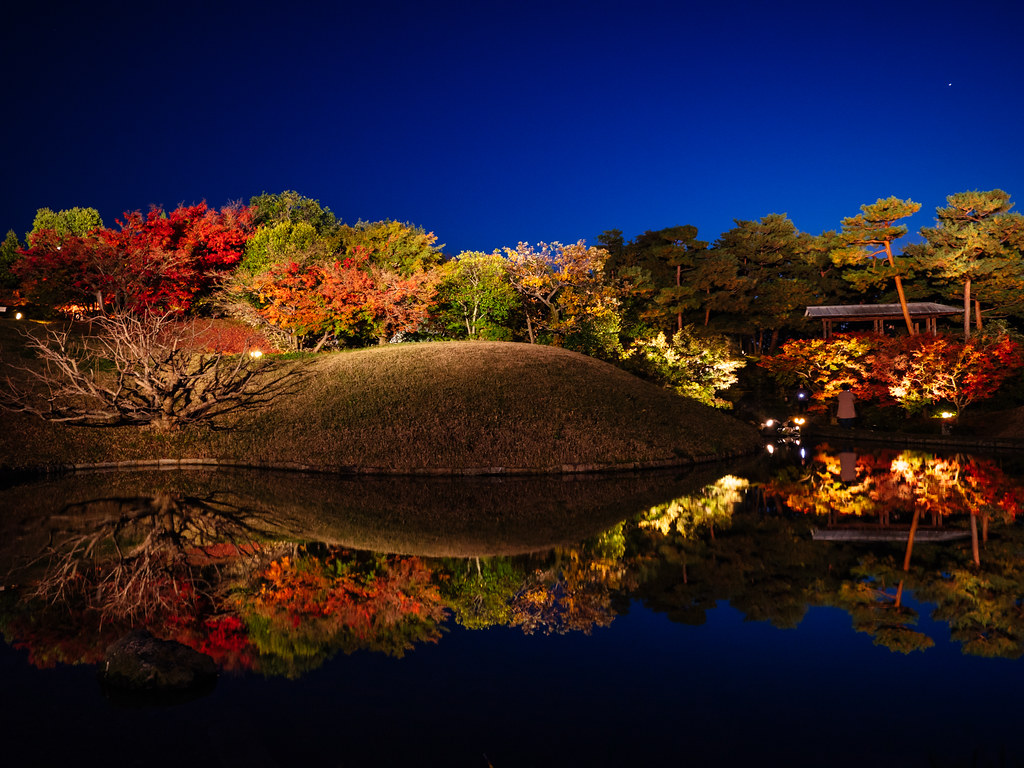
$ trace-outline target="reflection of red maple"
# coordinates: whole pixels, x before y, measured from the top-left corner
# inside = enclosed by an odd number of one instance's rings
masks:
[[[381,556],[366,562],[342,550],[330,550],[325,559],[305,554],[295,559],[285,557],[273,562],[262,574],[260,590],[246,602],[245,612],[267,623],[271,633],[291,632],[293,644],[302,636],[309,642],[316,638],[324,645],[339,645],[351,649],[351,644],[401,655],[416,642],[436,642],[439,636],[437,624],[445,615],[445,608],[429,567],[417,557]]]
[[[1024,507],[1024,490],[1018,482],[1004,473],[995,461],[983,458],[960,456],[945,457],[913,451],[884,451],[856,456],[854,479],[843,482],[841,459],[826,450],[818,453],[813,460],[808,482],[774,482],[766,485],[766,494],[782,496],[791,509],[811,514],[829,514],[836,517],[874,515],[882,522],[901,513],[911,513],[916,510],[936,516],[972,515],[1013,520]]]

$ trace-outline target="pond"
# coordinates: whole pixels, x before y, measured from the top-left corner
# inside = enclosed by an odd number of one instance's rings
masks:
[[[1024,532],[1016,519],[1024,501],[1020,467],[1009,459],[844,446],[781,446],[773,455],[681,473],[599,477],[412,480],[208,472],[91,473],[0,490],[0,631],[1,723],[6,742],[38,765],[73,764],[101,752],[120,765],[401,765],[486,766],[710,764],[963,766],[1019,764],[1024,750],[1016,737],[1024,678]],[[98,672],[108,645],[138,626],[212,656],[220,671],[215,686],[190,697],[127,696],[101,683]]]

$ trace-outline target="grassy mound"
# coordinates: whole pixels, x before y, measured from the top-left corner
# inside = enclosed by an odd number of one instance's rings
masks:
[[[49,424],[19,415],[0,415],[5,437],[0,454],[0,468],[154,459],[210,459],[254,465],[297,465],[314,469],[416,473],[570,471],[679,464],[753,451],[760,443],[755,430],[724,413],[683,398],[593,358],[555,348],[516,343],[450,342],[391,346],[268,363],[295,367],[301,385],[262,408],[224,419],[218,429],[190,428],[169,435],[135,427],[81,427]]]

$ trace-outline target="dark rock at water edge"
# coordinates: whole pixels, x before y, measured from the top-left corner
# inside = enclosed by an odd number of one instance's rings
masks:
[[[139,630],[120,639],[107,648],[99,677],[106,688],[114,693],[147,695],[154,694],[198,694],[213,688],[217,677],[217,666],[210,657],[178,642],[158,639],[145,630]]]

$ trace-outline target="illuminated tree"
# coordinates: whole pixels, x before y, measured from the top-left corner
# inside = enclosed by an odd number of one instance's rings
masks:
[[[697,335],[691,325],[687,326],[668,340],[662,332],[653,339],[641,339],[635,342],[627,354],[632,358],[642,358],[641,369],[674,389],[682,395],[716,407],[730,407],[729,403],[718,396],[719,392],[728,388],[738,381],[736,372],[745,365],[745,360],[734,356],[726,339],[716,335]]]
[[[860,289],[877,283],[880,278],[893,278],[908,331],[912,336],[915,332],[910,316],[900,271],[897,268],[891,244],[907,233],[907,226],[896,224],[899,220],[911,216],[920,209],[920,204],[912,201],[889,197],[861,207],[861,214],[843,219],[840,240],[841,247],[833,252],[833,259],[837,264],[860,265],[867,259],[867,267],[855,266],[844,271],[844,277]],[[884,255],[889,268],[888,274],[880,274],[877,270],[877,257]],[[878,248],[869,253],[865,248]]]
[[[813,408],[821,409],[836,396],[842,384],[849,382],[860,400],[874,400],[884,405],[897,402],[909,413],[915,413],[930,405],[948,401],[958,413],[971,403],[991,397],[1007,379],[1024,366],[1024,348],[1007,336],[977,337],[965,342],[943,335],[920,335],[912,337],[890,337],[866,334],[838,334],[826,339],[797,340],[784,344],[779,354],[762,358],[758,364],[768,369],[785,386],[807,385],[812,391]]]
[[[15,269],[29,294],[54,303],[95,303],[97,309],[114,311],[183,312],[191,308],[198,297],[213,286],[218,275],[224,274],[238,262],[251,231],[251,212],[245,207],[230,204],[218,211],[201,204],[182,206],[168,213],[154,207],[145,217],[138,211],[126,214],[119,230],[95,229],[88,233],[63,235],[57,229],[41,229],[30,236],[29,243]]]
[[[926,406],[944,402],[952,404],[957,415],[971,403],[991,397],[1007,379],[1024,367],[1024,351],[1019,344],[1005,335],[991,338],[976,337],[964,342],[940,335],[923,335],[912,338],[881,338],[866,359],[870,382],[886,389],[889,395],[911,413],[918,412]]]
[[[538,331],[547,330],[556,340],[563,339],[585,324],[615,313],[616,302],[611,289],[605,282],[603,274],[607,253],[601,249],[589,247],[581,240],[574,244],[540,243],[535,247],[520,242],[516,249],[506,248],[508,281],[522,298],[526,315],[529,343],[536,343]]]
[[[264,193],[250,198],[249,206],[253,211],[253,223],[257,228],[266,225],[273,226],[285,222],[295,224],[304,223],[318,233],[326,233],[338,227],[340,223],[329,208],[321,206],[318,200],[306,197],[293,190],[274,194]]]
[[[375,222],[358,221],[354,226],[341,226],[341,232],[346,255],[366,257],[369,264],[388,272],[406,277],[431,269],[440,263],[442,245],[436,245],[436,235],[410,223],[403,223],[391,220]]]
[[[26,235],[26,239],[31,247],[35,238],[40,232],[47,231],[55,233],[58,238],[63,238],[75,236],[82,237],[104,227],[99,212],[94,208],[85,208],[75,207],[70,209],[55,212],[48,208],[39,208],[33,222],[32,230]]]
[[[91,332],[83,336],[65,329],[51,329],[45,337],[27,336],[27,345],[39,362],[21,367],[19,380],[8,377],[0,388],[0,406],[8,410],[29,413],[50,421],[92,424],[146,424],[167,432],[189,423],[209,422],[223,413],[269,401],[289,375],[256,363],[247,355],[197,354],[193,327],[174,323],[171,314],[125,314],[100,316],[91,320]]]
[[[509,332],[502,326],[519,304],[517,294],[506,279],[505,259],[498,253],[463,252],[440,267],[436,313],[438,321],[448,330],[471,339],[486,338],[500,338]]]
[[[859,399],[873,394],[866,390],[869,384],[866,356],[878,342],[874,336],[863,334],[838,334],[826,339],[795,340],[785,343],[777,354],[761,357],[757,364],[769,370],[780,384],[790,388],[802,385],[811,389],[813,401],[812,409],[821,410],[837,395],[843,382],[854,386]]]
[[[307,336],[319,337],[312,350],[317,352],[330,340],[373,338],[382,344],[397,334],[413,332],[427,320],[435,289],[435,274],[431,271],[414,272],[406,276],[369,264],[365,253],[357,248],[354,256],[327,264],[302,266],[294,262],[275,265],[254,279],[253,286],[258,298],[257,314],[270,325],[288,332],[292,349],[300,348]]]
[[[972,309],[972,285],[980,287],[982,293],[990,292],[989,302],[997,301],[1003,285],[1009,284],[1017,294],[1024,283],[1024,264],[1021,259],[1021,248],[1024,244],[1024,217],[1007,213],[1012,206],[1007,193],[997,189],[985,192],[972,191],[947,196],[947,207],[937,209],[937,227],[921,229],[926,243],[908,247],[906,253],[913,256],[918,266],[941,281],[962,284],[964,337],[969,340]],[[981,302],[976,297],[974,305],[977,327],[981,329]]]

